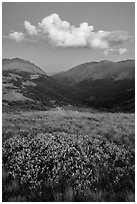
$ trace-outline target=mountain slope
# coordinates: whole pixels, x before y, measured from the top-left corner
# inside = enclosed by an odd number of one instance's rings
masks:
[[[129,60],[117,62],[108,61],[104,60],[105,61],[97,62],[91,62],[82,64],[71,69],[65,72],[63,72],[53,75],[52,77],[59,81],[62,80],[62,81],[66,80],[66,83],[74,85],[75,84],[77,84],[83,81],[84,80],[90,80],[88,79],[94,80],[107,78],[111,78],[114,80],[118,80],[127,78],[130,79],[134,78],[134,74],[135,62],[134,60]]]
[[[46,75],[44,71],[34,64],[29,62],[29,61],[24,60],[19,58],[15,58],[13,59],[3,59],[2,62],[2,70],[5,71],[15,71],[19,72],[21,71],[30,73],[34,74],[38,73],[36,74]]]
[[[105,61],[97,62],[93,62],[80,65],[69,70],[55,75],[53,77],[49,77],[44,71],[34,64],[19,58],[15,58],[13,59],[3,59],[3,65],[2,69],[3,79],[3,108],[8,109],[14,108],[15,109],[25,108],[30,109],[37,109],[44,110],[48,107],[53,107],[71,104],[71,105],[86,106],[91,106],[100,109],[105,109],[113,111],[120,111],[133,112],[135,105],[135,60],[129,60],[118,62]]]
[[[47,108],[48,107],[55,107],[59,105],[74,104],[78,104],[79,102],[78,93],[77,89],[68,87],[67,85],[63,85],[58,82],[52,78],[46,75],[46,73],[40,69],[40,68],[33,64],[27,61],[17,58],[9,60],[10,59],[3,59],[3,65],[2,69],[3,79],[3,107],[8,109],[15,108],[15,109],[20,108],[42,109],[42,110]]]
[[[84,100],[84,104],[90,106],[94,106],[97,108],[105,108],[113,110],[130,111],[134,111],[135,86],[135,61],[133,60],[128,60],[124,61],[116,62],[106,61],[86,63],[73,68],[65,72],[60,73],[53,76],[52,77],[60,82],[65,83],[71,86],[72,87],[76,87],[81,90],[86,91],[86,95]],[[125,108],[125,104],[130,104],[128,105]],[[126,102],[127,100],[129,102],[127,103]],[[130,101],[132,104],[129,103]]]

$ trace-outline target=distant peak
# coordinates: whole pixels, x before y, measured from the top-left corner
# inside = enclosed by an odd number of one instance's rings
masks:
[[[32,73],[38,73],[44,75],[46,75],[46,73],[39,67],[33,63],[32,63],[29,61],[19,58],[13,58],[11,59],[4,59],[2,60],[3,64],[2,62],[2,67],[3,71],[8,71],[15,70],[19,71],[19,70]]]

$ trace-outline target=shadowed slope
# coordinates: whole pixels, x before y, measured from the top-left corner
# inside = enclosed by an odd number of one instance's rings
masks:
[[[86,91],[86,98],[84,95],[83,101],[84,99],[84,104],[91,106],[95,106],[97,108],[104,108],[116,110],[127,111],[134,111],[135,86],[135,61],[133,60],[125,60],[127,61],[116,62],[106,61],[86,63],[73,68],[65,72],[59,73],[53,76],[53,78],[54,78],[60,82],[68,84],[72,87],[76,87],[80,89],[81,90]],[[129,106],[125,108],[124,104],[128,104],[130,105]],[[132,103],[133,104],[129,104],[129,101]]]

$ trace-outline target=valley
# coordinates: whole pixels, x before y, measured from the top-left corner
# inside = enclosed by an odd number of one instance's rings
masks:
[[[2,80],[2,152],[2,189],[4,202],[135,202],[135,94],[135,62],[131,60],[118,63],[118,66],[113,62],[108,61],[87,63],[71,69],[66,72],[49,76],[41,69],[31,62],[16,58],[12,59],[3,59]]]
[[[103,108],[116,112],[134,112],[135,84],[135,60],[128,60],[117,62],[108,61],[104,60],[99,62],[93,62],[85,63],[73,68],[68,70],[69,71],[59,73],[53,76],[53,78],[60,82],[62,82],[71,86],[79,89],[85,92],[86,96],[83,97],[83,104],[90,107],[94,107],[98,109]]]
[[[127,2],[75,2],[68,1],[58,2],[10,2],[2,1],[2,8],[2,87],[2,138],[2,195],[1,202],[60,202],[118,202],[135,202],[135,85],[135,1]]]
[[[69,105],[83,107],[89,107],[94,108],[100,110],[107,110],[111,112],[135,112],[135,60],[129,60],[118,62],[114,62],[106,61],[86,63],[73,68],[65,72],[62,72],[55,75],[49,76],[43,71],[38,67],[32,63],[18,58],[9,60],[7,59],[3,59],[3,110],[18,108],[26,109],[30,109],[45,110],[49,107],[54,107],[58,106]]]

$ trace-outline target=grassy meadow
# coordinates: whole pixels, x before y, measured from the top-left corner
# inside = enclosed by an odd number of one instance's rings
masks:
[[[18,112],[3,113],[2,121],[3,129],[3,186],[3,201],[37,201],[57,201],[55,202],[68,201],[103,201],[116,202],[121,201],[126,202],[130,202],[135,200],[134,192],[135,188],[134,180],[135,172],[135,114],[111,113],[74,110],[61,109],[59,108],[46,111]]]

